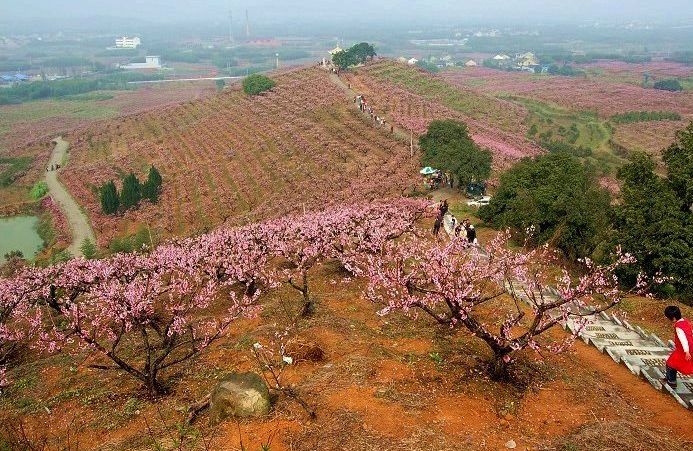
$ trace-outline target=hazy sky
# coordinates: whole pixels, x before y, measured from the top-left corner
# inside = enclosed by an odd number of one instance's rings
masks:
[[[251,19],[276,22],[283,21],[310,22],[314,21],[359,20],[369,22],[388,18],[388,22],[407,21],[414,23],[433,22],[450,23],[482,20],[489,23],[527,22],[544,23],[554,20],[621,22],[633,20],[646,21],[656,21],[693,19],[693,0],[440,0],[253,0],[127,0],[123,1],[103,0],[0,0],[0,22],[7,23],[37,19],[83,18],[96,16],[131,17],[154,21],[217,21],[225,17],[230,6],[238,20],[242,21],[245,9],[250,9]]]

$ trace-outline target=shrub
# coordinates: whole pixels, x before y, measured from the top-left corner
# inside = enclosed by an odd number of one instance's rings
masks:
[[[654,89],[670,91],[672,92],[683,91],[683,87],[678,79],[666,79],[665,80],[661,80],[654,83]]]
[[[108,215],[117,213],[120,205],[120,201],[116,186],[112,180],[103,185],[100,189],[100,197],[101,205],[103,213]]]
[[[249,95],[258,95],[273,88],[276,84],[273,80],[266,76],[259,74],[252,74],[245,78],[242,84],[244,92]]]
[[[30,192],[30,197],[34,200],[39,200],[45,196],[48,192],[48,184],[44,181],[40,181],[35,183]]]
[[[612,122],[619,124],[654,121],[679,121],[682,119],[680,114],[675,112],[660,112],[636,111],[613,115],[611,118]]]

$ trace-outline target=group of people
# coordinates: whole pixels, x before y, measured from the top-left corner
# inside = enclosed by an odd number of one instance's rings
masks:
[[[388,124],[384,118],[377,115],[372,107],[368,103],[363,95],[356,95],[353,101],[358,107],[360,111],[370,116],[371,120],[378,126],[382,127],[388,125]],[[394,133],[394,126],[391,124],[389,124],[390,129],[390,133]]]
[[[454,232],[455,237],[464,239],[471,244],[477,245],[478,241],[475,228],[469,219],[465,219],[460,223],[454,215],[452,215],[451,223],[452,229]],[[438,237],[440,230],[443,225],[443,221],[449,210],[447,199],[442,201],[438,207],[438,212],[434,223],[433,232],[434,236]]]
[[[46,172],[48,172],[60,169],[60,164],[57,164],[53,165],[53,164],[49,167],[47,167]]]

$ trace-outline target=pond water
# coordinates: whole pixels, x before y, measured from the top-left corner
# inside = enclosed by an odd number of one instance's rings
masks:
[[[38,218],[33,216],[17,216],[6,218],[0,218],[0,263],[5,262],[4,255],[14,250],[20,250],[26,259],[32,259],[43,246],[43,242],[37,232]]]

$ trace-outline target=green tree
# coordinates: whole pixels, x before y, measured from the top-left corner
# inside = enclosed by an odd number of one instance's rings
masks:
[[[217,91],[222,92],[225,86],[225,84],[226,84],[224,79],[217,79],[215,83],[216,83],[216,85]]]
[[[358,61],[355,55],[349,50],[343,50],[333,55],[332,60],[333,64],[341,69],[346,69],[351,66],[358,64]]]
[[[39,181],[35,183],[30,192],[30,197],[34,200],[38,200],[44,197],[48,192],[48,184],[44,181]]]
[[[104,214],[113,214],[117,213],[120,205],[120,201],[116,186],[112,180],[103,185],[100,190],[100,198],[102,210]]]
[[[349,50],[353,55],[354,59],[359,63],[365,63],[367,60],[376,56],[376,52],[374,46],[366,42],[361,42],[351,47]]]
[[[258,95],[273,88],[276,84],[273,80],[268,77],[261,74],[252,74],[245,78],[242,84],[244,92],[249,95]]]
[[[650,276],[660,273],[672,278],[669,286],[689,299],[693,293],[693,232],[690,213],[682,211],[680,199],[669,181],[655,173],[655,164],[649,156],[643,153],[636,153],[631,158],[631,162],[620,169],[618,175],[623,182],[621,190],[621,203],[614,208],[614,244],[621,246],[622,250],[631,254],[638,260],[637,268],[622,271],[620,275],[625,283],[634,284],[639,270]]]
[[[673,92],[679,91],[683,91],[683,87],[678,79],[664,79],[654,83],[654,88],[660,90],[672,91]]]
[[[162,182],[162,178],[158,170],[153,166],[151,166],[149,172],[147,180],[142,187],[142,197],[151,201],[149,202],[155,203],[158,201],[158,197],[161,189]]]
[[[523,159],[501,176],[498,190],[488,206],[482,207],[478,214],[485,222],[500,228],[509,228],[522,239],[528,238],[534,244],[549,243],[571,258],[591,256],[606,239],[609,228],[610,195],[599,187],[592,168],[566,152],[561,151],[529,159]]]
[[[92,259],[96,258],[97,254],[97,249],[95,244],[89,239],[85,239],[80,247],[81,252],[85,259]]]
[[[467,126],[463,123],[452,120],[439,120],[431,122],[426,133],[419,138],[419,146],[423,150],[422,161],[423,166],[430,166],[451,174],[457,182],[459,187],[465,187],[471,183],[484,181],[488,179],[491,169],[492,155],[489,151],[479,148],[470,137]]]
[[[668,177],[672,187],[676,193],[682,204],[682,210],[693,211],[693,121],[688,126],[688,127],[677,132],[676,140],[664,153],[663,158],[667,167]]]
[[[120,203],[125,210],[129,209],[137,206],[137,205],[141,199],[141,192],[142,188],[140,182],[134,173],[130,172],[123,180],[123,186],[120,198]]]

